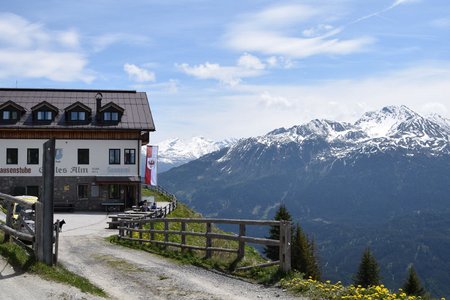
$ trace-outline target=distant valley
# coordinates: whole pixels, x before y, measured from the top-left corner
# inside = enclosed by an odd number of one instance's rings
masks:
[[[383,281],[388,287],[397,288],[403,283],[407,268],[410,264],[414,265],[427,289],[437,296],[450,295],[450,208],[450,121],[438,115],[422,116],[404,106],[389,106],[373,112],[368,112],[353,124],[328,120],[315,120],[290,128],[279,128],[263,136],[243,139],[160,174],[159,183],[206,216],[260,219],[271,219],[279,203],[284,203],[294,217],[317,242],[324,277],[335,281],[339,280],[349,283],[356,270],[363,248],[370,246],[381,266]]]

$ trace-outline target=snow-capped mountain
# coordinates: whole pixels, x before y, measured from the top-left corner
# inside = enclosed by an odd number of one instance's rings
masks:
[[[240,152],[244,148],[249,148],[251,144],[261,144],[267,146],[294,143],[301,149],[303,144],[308,144],[314,141],[321,141],[325,143],[323,149],[315,153],[314,159],[334,159],[363,154],[370,155],[379,152],[384,152],[401,148],[405,150],[409,155],[414,155],[417,151],[426,152],[431,155],[450,154],[449,142],[450,128],[450,120],[435,114],[427,117],[423,117],[405,106],[387,106],[378,111],[367,112],[353,124],[349,123],[315,119],[305,124],[292,127],[287,129],[281,128],[274,130],[263,136],[244,140],[232,147],[225,156],[221,158],[222,162],[233,157],[234,150]]]
[[[445,118],[435,115],[424,117],[405,106],[389,106],[376,111],[366,113],[354,123],[350,123],[316,119],[301,125],[273,130],[265,135],[240,140],[231,146],[202,157],[180,171],[180,176],[175,172],[168,172],[167,176],[163,176],[162,185],[168,184],[177,189],[196,190],[196,185],[209,186],[210,188],[226,186],[231,190],[230,184],[237,184],[242,188],[248,183],[260,192],[262,188],[254,184],[263,178],[276,178],[278,186],[273,183],[269,185],[283,195],[280,199],[285,199],[291,193],[297,193],[298,186],[292,186],[292,182],[307,180],[313,182],[325,178],[340,168],[343,173],[350,172],[347,166],[357,166],[365,163],[367,168],[374,170],[370,176],[377,174],[383,177],[383,173],[388,169],[393,173],[398,172],[403,174],[395,180],[412,175],[404,174],[405,170],[412,168],[411,161],[424,165],[416,167],[428,173],[428,165],[433,165],[438,161],[442,161],[438,168],[445,176],[450,176],[450,122]],[[226,199],[227,210],[234,199]],[[403,164],[405,169],[390,169]],[[213,206],[209,212],[214,212],[218,206]],[[304,188],[312,183],[302,182]],[[378,170],[383,164],[386,170]],[[373,178],[374,182],[383,178]],[[430,175],[422,181],[429,180]],[[426,201],[424,197],[419,201]],[[442,177],[435,181],[440,182]],[[443,184],[449,187],[448,182]]]
[[[211,153],[160,175],[159,183],[205,216],[224,218],[259,219],[272,218],[279,203],[285,203],[295,220],[299,221],[315,235],[327,278],[337,281],[352,273],[362,250],[369,245],[374,249],[383,265],[390,267],[382,276],[392,288],[400,285],[408,264],[414,263],[430,286],[438,286],[450,294],[449,282],[450,276],[435,279],[436,274],[450,274],[447,263],[450,259],[450,252],[444,250],[448,248],[448,228],[450,212],[450,121],[438,115],[423,116],[404,106],[389,106],[376,111],[366,113],[354,123],[350,123],[316,119],[301,125],[273,130],[265,135],[243,139],[231,146]],[[419,231],[432,233],[429,240],[424,239]]]
[[[168,170],[171,168],[181,165],[198,158],[204,155],[230,146],[236,142],[236,139],[229,139],[217,142],[215,141],[209,140],[203,137],[194,137],[188,140],[185,140],[177,138],[165,140],[159,143],[158,144],[158,172],[163,172]]]

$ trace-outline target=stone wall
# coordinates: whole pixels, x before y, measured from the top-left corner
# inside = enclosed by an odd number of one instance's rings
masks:
[[[65,177],[59,176],[55,178],[54,187],[54,203],[74,204],[75,210],[84,211],[82,210],[99,211],[104,210],[104,208],[101,204],[105,201],[110,201],[108,189],[109,184],[95,184],[95,177]],[[30,194],[38,196],[41,194],[42,182],[42,177],[0,177],[0,192],[13,195]],[[87,187],[87,198],[78,198],[78,186],[82,184]],[[122,193],[119,196],[117,200],[125,202],[127,196]],[[132,195],[133,200],[128,200],[128,206],[134,205],[136,195]],[[120,189],[130,185],[121,183]],[[140,186],[134,183],[134,185],[137,189]]]

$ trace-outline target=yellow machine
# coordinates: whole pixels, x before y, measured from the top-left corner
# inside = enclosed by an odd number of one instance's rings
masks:
[[[30,205],[34,204],[38,201],[38,197],[34,196],[24,195],[20,195],[22,196],[15,196],[15,197],[28,202],[30,203]],[[21,211],[28,208],[26,208],[24,207],[19,204],[15,203],[14,205],[13,212],[13,219],[17,220],[20,212]]]

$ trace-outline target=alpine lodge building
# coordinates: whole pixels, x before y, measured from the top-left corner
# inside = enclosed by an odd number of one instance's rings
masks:
[[[104,210],[103,204],[112,202],[124,204],[121,208],[127,208],[137,204],[141,197],[140,148],[149,143],[149,134],[155,127],[146,93],[133,91],[113,90],[38,89],[0,88],[0,192],[13,195],[32,195],[40,197],[42,186],[42,161],[43,145],[49,138],[55,138],[55,151],[54,206],[66,206],[79,210]]]

